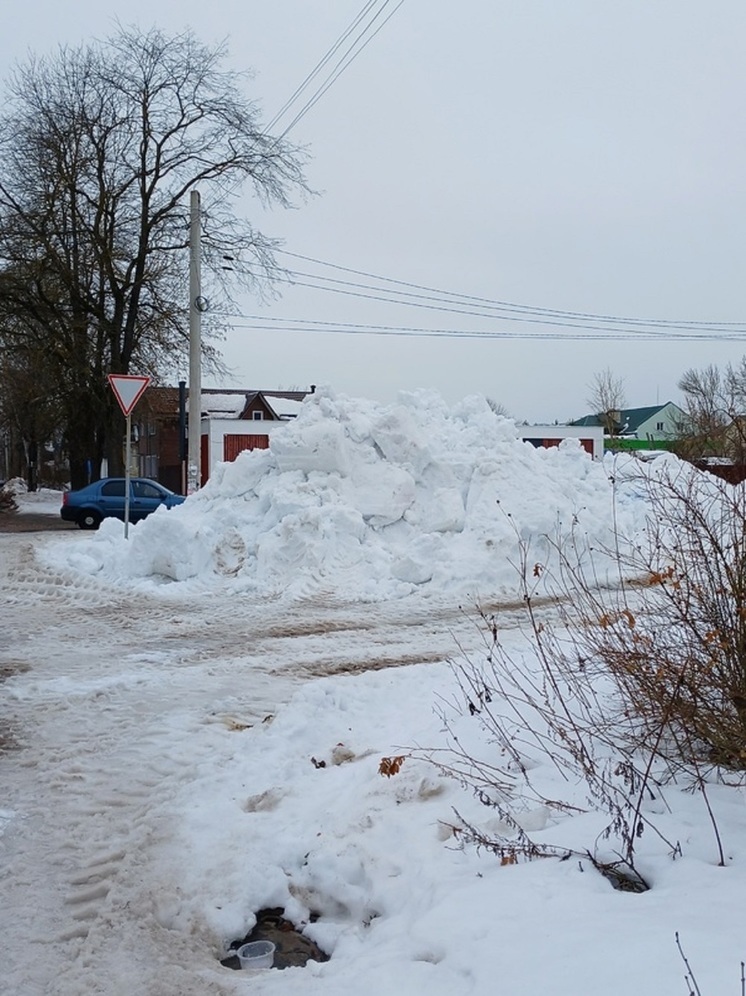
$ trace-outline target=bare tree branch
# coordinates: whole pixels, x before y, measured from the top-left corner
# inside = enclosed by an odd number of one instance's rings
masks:
[[[615,375],[609,367],[595,374],[589,388],[589,395],[586,401],[594,415],[598,416],[604,428],[605,433],[611,436],[617,434],[621,428],[618,423],[620,410],[625,407],[625,399],[623,383],[623,379]]]
[[[106,385],[106,373],[141,369],[159,376],[185,348],[188,206],[190,192],[199,187],[205,211],[204,282],[230,304],[233,284],[258,288],[276,276],[273,242],[233,213],[234,197],[246,182],[261,202],[288,207],[294,195],[305,195],[304,152],[263,132],[255,105],[244,96],[246,77],[225,68],[225,46],[207,48],[189,32],[174,35],[123,27],[105,42],[60,50],[50,58],[33,57],[9,80],[0,134],[0,344],[11,350],[33,346],[34,355],[59,373],[68,390],[61,413],[75,483],[87,458],[98,462],[105,454],[114,468],[121,460],[116,412]],[[229,272],[220,264],[226,252],[243,263]],[[219,321],[210,315],[205,328],[208,338],[221,332]]]

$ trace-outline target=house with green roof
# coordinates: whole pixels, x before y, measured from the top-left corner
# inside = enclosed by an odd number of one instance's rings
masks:
[[[686,429],[687,419],[686,412],[673,402],[667,402],[661,405],[622,409],[606,413],[587,415],[570,423],[576,426],[602,426],[607,435],[651,443],[656,442],[672,441],[679,438]]]

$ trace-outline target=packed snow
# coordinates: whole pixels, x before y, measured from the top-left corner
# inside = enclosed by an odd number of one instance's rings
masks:
[[[618,489],[614,499],[604,467],[589,459],[577,440],[567,439],[557,448],[537,449],[520,441],[514,422],[495,415],[483,398],[472,397],[451,408],[439,397],[424,392],[403,396],[400,403],[389,407],[319,391],[305,402],[297,419],[272,437],[271,449],[242,453],[235,462],[222,464],[203,490],[172,515],[164,511],[152,516],[124,544],[120,522],[109,520],[91,541],[79,544],[71,564],[79,570],[112,579],[190,582],[198,589],[218,582],[224,590],[265,596],[310,597],[322,590],[345,600],[380,601],[418,594],[476,598],[514,592],[518,544],[530,539],[537,557],[550,556],[545,537],[569,536],[574,530],[596,547],[610,546],[614,521],[623,535],[635,533],[639,508]]]
[[[516,653],[527,653],[521,637],[517,566],[522,543],[546,564],[558,539],[593,549],[601,575],[615,535],[638,538],[648,513],[640,480],[674,461],[597,463],[572,440],[545,451],[520,442],[514,423],[496,416],[479,397],[449,408],[438,396],[414,393],[387,407],[323,391],[312,396],[266,451],[243,454],[175,510],[157,512],[124,535],[120,522],[106,521],[98,533],[0,535],[0,570],[5,617],[0,663],[5,679],[1,722],[12,748],[0,752],[5,798],[0,805],[4,982],[8,994],[194,996],[212,993],[439,996],[627,995],[671,996],[688,991],[676,932],[703,995],[739,992],[746,827],[743,786],[710,785],[709,799],[728,858],[720,868],[713,826],[701,798],[672,785],[654,802],[663,836],[647,835],[639,843],[640,865],[652,888],[641,895],[616,890],[586,861],[545,859],[513,865],[464,844],[459,832],[464,819],[497,831],[495,813],[426,758],[456,736],[478,756],[496,759],[471,716],[458,712],[453,662],[487,653],[476,605],[490,604]],[[533,756],[531,778],[558,807],[532,806],[516,790],[515,817],[537,839],[580,850],[593,848],[604,822],[547,759]],[[251,930],[257,911],[276,906],[332,957],[326,962],[250,975],[221,966],[229,944]],[[383,760],[405,758],[387,778]]]

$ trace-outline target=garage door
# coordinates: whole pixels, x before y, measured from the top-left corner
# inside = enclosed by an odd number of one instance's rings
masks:
[[[257,449],[266,449],[269,445],[269,437],[265,434],[261,435],[251,434],[229,434],[224,436],[223,455],[224,461],[234,461],[241,451]]]

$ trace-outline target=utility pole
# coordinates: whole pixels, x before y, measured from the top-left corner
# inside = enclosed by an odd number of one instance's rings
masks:
[[[200,196],[198,191],[192,190],[190,198],[189,309],[189,373],[187,494],[195,493],[199,488],[201,481],[201,313],[204,308],[204,302],[201,296],[201,241]]]
[[[182,379],[178,382],[179,396],[179,444],[178,448],[179,462],[179,470],[180,494],[187,495],[187,424],[186,401],[186,381]]]

